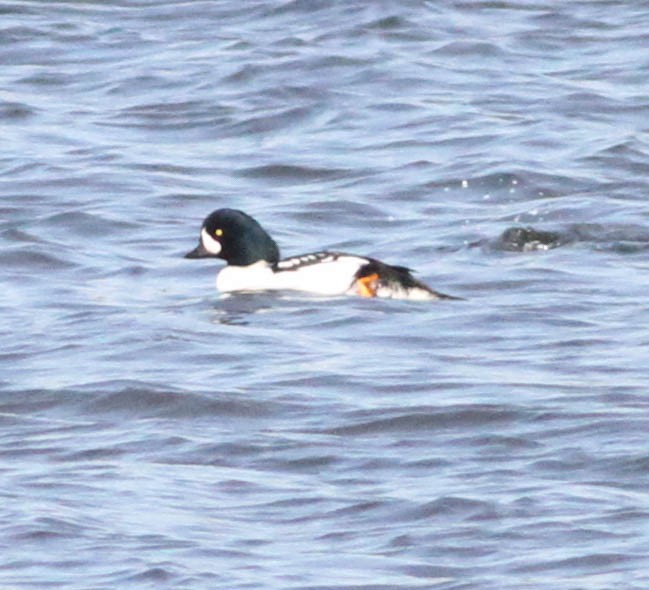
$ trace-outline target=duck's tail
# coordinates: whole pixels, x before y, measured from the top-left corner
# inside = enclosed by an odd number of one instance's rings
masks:
[[[357,294],[364,297],[376,297],[415,300],[460,300],[460,298],[441,293],[432,289],[414,277],[411,269],[403,266],[389,265],[371,258],[368,263],[360,267],[355,276],[354,286]]]

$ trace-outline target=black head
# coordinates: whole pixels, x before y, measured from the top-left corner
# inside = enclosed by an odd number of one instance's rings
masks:
[[[279,259],[279,251],[277,245],[256,220],[241,211],[232,209],[220,209],[211,213],[205,220],[202,225],[199,245],[184,257],[189,258],[196,258],[215,257],[224,259],[228,264],[239,266],[246,266],[264,259],[274,265]]]

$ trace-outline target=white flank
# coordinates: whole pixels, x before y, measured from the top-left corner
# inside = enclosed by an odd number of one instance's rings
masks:
[[[326,259],[300,268],[283,270],[274,271],[267,262],[261,261],[245,267],[227,266],[218,274],[216,284],[218,290],[222,292],[242,291],[277,290],[295,290],[330,296],[346,294],[353,282],[355,274],[361,266],[367,263],[367,259],[359,257],[342,255],[335,259]]]
[[[265,260],[246,266],[227,266],[221,270],[216,279],[216,288],[222,292],[276,290],[299,291],[328,296],[345,295],[359,295],[358,287],[355,281],[355,275],[359,268],[369,261],[365,258],[349,255],[340,255],[322,256],[318,254],[288,259],[280,262],[276,271]],[[406,288],[394,282],[379,285],[375,296],[382,298],[402,299],[422,301],[440,299],[435,293],[419,287]],[[305,265],[300,267],[300,261]]]
[[[204,227],[201,231],[201,241],[204,247],[210,254],[217,255],[220,253],[222,248],[220,242],[219,242],[209,235]]]
[[[279,271],[274,275],[279,289],[299,290],[324,295],[341,295],[347,293],[354,280],[354,276],[360,267],[367,263],[367,259],[355,256],[343,255],[336,258],[325,258],[321,261],[291,270]]]

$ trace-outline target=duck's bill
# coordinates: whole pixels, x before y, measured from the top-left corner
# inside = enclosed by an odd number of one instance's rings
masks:
[[[208,257],[213,257],[214,255],[205,248],[201,242],[196,248],[187,253],[184,257],[188,259],[196,259]]]

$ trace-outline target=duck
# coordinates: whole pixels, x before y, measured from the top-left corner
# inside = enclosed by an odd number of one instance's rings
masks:
[[[411,269],[404,266],[387,264],[374,258],[335,251],[325,250],[282,259],[277,244],[259,222],[243,211],[229,208],[221,208],[210,213],[202,223],[198,245],[184,256],[189,259],[218,258],[225,261],[226,265],[217,275],[216,284],[217,290],[223,293],[266,291],[296,291],[325,296],[353,295],[368,298],[384,298],[418,300],[459,299],[434,290],[414,277]]]

